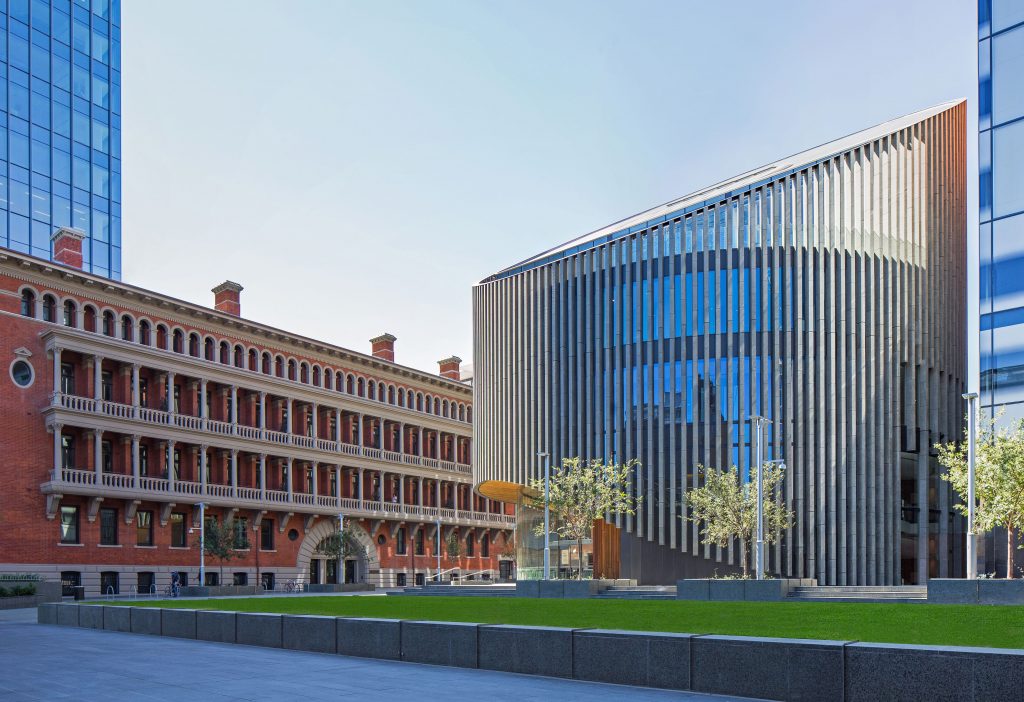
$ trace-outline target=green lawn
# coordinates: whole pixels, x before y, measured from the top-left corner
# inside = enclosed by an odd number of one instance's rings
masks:
[[[1024,606],[975,606],[908,604],[702,602],[690,601],[625,601],[538,599],[529,598],[332,596],[199,600],[177,600],[136,603],[147,606],[346,616],[615,629],[899,643],[1024,648]]]

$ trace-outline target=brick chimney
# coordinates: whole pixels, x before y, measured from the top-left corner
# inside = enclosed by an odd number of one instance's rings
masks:
[[[215,296],[215,310],[236,316],[240,316],[240,293],[244,288],[240,285],[231,281],[226,281],[211,289]]]
[[[83,269],[83,258],[82,243],[86,235],[83,231],[67,227],[59,227],[51,237],[53,253],[53,261],[71,267],[79,269]]]
[[[453,356],[448,358],[438,361],[439,367],[439,373],[441,377],[457,381],[461,381],[460,366],[462,359],[456,356]]]
[[[395,359],[394,346],[397,337],[389,333],[385,333],[370,340],[371,346],[371,352],[373,356],[393,363]]]

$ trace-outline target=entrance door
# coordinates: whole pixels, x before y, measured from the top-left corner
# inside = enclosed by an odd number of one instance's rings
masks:
[[[315,558],[310,560],[309,581],[310,584],[320,584],[319,574],[320,576],[320,560]]]
[[[326,568],[326,573],[325,582],[328,584],[338,584],[338,561],[334,559],[330,559],[325,562]]]
[[[346,560],[345,562],[344,583],[356,583],[356,568],[357,562],[354,560]]]

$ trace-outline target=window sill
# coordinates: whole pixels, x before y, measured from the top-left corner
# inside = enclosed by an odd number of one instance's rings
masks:
[[[190,547],[186,546],[168,546],[169,550],[176,550],[185,551],[192,550]]]
[[[157,546],[153,545],[138,545],[138,544],[134,546],[134,548],[139,549],[153,549],[153,550],[157,549]]]
[[[85,544],[79,543],[72,543],[58,542],[58,546],[67,547],[83,547],[84,545]]]
[[[123,546],[119,544],[97,544],[97,547],[102,548],[120,548]]]
[[[258,550],[262,553],[275,553],[278,551],[275,549],[264,549],[262,548]]]

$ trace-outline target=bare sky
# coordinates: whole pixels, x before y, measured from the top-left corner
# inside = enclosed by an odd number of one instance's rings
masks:
[[[243,316],[368,353],[368,339],[387,330],[397,336],[396,361],[436,373],[436,360],[454,354],[471,360],[471,286],[490,273],[590,230],[748,169],[905,113],[958,97],[970,98],[969,230],[975,239],[976,4],[959,0],[728,2],[509,2],[462,0],[363,2],[281,0],[123,0],[124,280],[202,304],[212,304],[211,287],[227,278],[243,284]]]

